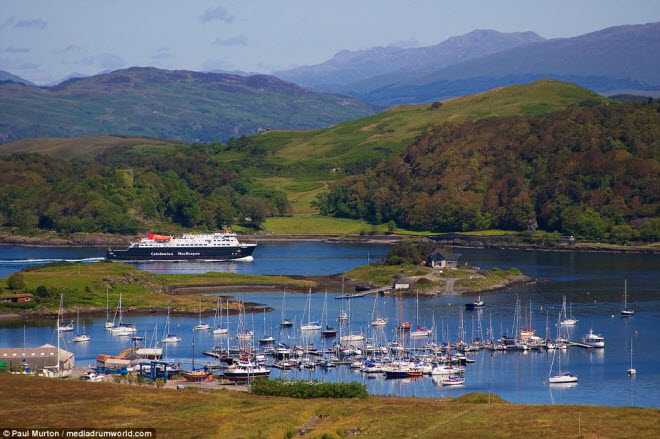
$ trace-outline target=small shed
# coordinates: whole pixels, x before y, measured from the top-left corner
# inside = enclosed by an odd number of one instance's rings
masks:
[[[97,357],[97,366],[96,368],[99,373],[112,374],[123,374],[127,373],[127,368],[131,365],[131,360],[118,356],[100,354]]]
[[[400,279],[395,280],[393,284],[393,287],[395,290],[408,289],[411,287],[412,283],[409,279],[404,278],[400,278]]]
[[[458,265],[458,260],[462,254],[456,253],[443,253],[438,250],[434,250],[427,258],[426,262],[427,266],[433,267],[450,268],[455,269]]]
[[[21,303],[31,301],[33,300],[33,294],[29,293],[19,293],[15,294],[5,294],[0,297],[0,302],[7,303]]]

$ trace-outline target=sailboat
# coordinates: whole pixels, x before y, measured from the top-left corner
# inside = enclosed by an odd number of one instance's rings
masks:
[[[458,369],[452,373],[451,347],[449,339],[447,344],[448,362],[448,372],[447,376],[442,376],[440,379],[440,385],[445,386],[461,385],[465,383],[465,377],[462,370]]]
[[[310,331],[321,330],[322,326],[316,321],[311,321],[311,287],[308,292],[308,297],[306,306],[308,317],[306,324],[301,324],[300,331]]]
[[[286,292],[284,289],[282,299],[282,310],[281,314],[282,314],[280,326],[284,328],[285,327],[292,327],[293,325],[293,321],[285,317],[285,296]]]
[[[61,302],[60,307],[58,311],[58,322],[57,331],[60,332],[69,332],[73,331],[74,327],[73,320],[69,323],[65,325],[64,324],[60,324],[61,320],[60,317],[63,318],[63,294],[61,297]]]
[[[216,317],[219,321],[219,324],[215,320],[214,324],[213,335],[222,335],[228,333],[228,327],[222,327],[222,310],[221,299],[218,299],[217,307],[216,312]],[[227,322],[228,324],[229,301],[227,299]]]
[[[376,316],[376,320],[372,320],[371,325],[374,326],[385,326],[388,322],[388,318],[381,317],[379,313],[378,302],[378,293],[375,295],[374,308],[372,312],[372,319]]]
[[[57,316],[56,328],[55,332],[57,336],[57,349],[55,357],[56,362],[56,366],[44,366],[42,373],[43,376],[51,378],[55,378],[58,377],[63,378],[67,377],[71,374],[71,370],[62,370],[61,366],[60,355],[60,326],[60,312]],[[63,295],[61,295],[60,309],[63,309]]]
[[[107,288],[106,290],[106,320],[105,325],[104,325],[106,329],[109,329],[114,327],[114,316],[112,321],[109,320],[109,293]]]
[[[253,331],[247,329],[245,314],[245,308],[243,302],[239,302],[239,313],[238,330],[236,336],[237,340],[246,341],[252,340],[254,333]]]
[[[559,323],[563,326],[571,326],[575,325],[578,321],[579,320],[574,319],[572,313],[572,304],[569,304],[570,310],[570,315],[567,315],[566,310],[566,296],[563,296],[562,312],[564,319]]]
[[[204,322],[202,322],[201,315],[201,299],[200,297],[199,306],[199,323],[192,329],[198,331],[207,330],[211,328],[211,326]]]
[[[428,329],[419,325],[419,303],[418,299],[420,294],[417,292],[416,303],[416,315],[417,323],[416,330],[410,333],[410,337],[413,338],[429,337],[433,331],[430,329]]]
[[[348,319],[348,314],[344,309],[343,303],[344,304],[343,298],[345,297],[344,284],[344,277],[342,276],[341,296],[340,296],[342,299],[340,312],[338,316],[338,319],[340,323],[346,322]]]
[[[627,375],[630,376],[636,375],[636,369],[633,368],[633,340],[631,337],[630,361],[630,367],[627,371]]]
[[[163,343],[176,343],[181,341],[181,337],[177,335],[173,334],[170,333],[170,309],[168,306],[166,322],[164,330],[165,337],[160,341]]]
[[[211,374],[202,369],[198,370],[195,370],[195,338],[194,331],[193,329],[192,344],[192,371],[182,371],[181,375],[182,375],[185,380],[191,382],[198,382],[206,380],[211,376]]]
[[[550,384],[554,384],[573,383],[578,381],[578,377],[572,373],[564,371],[563,373],[561,370],[561,353],[559,354],[558,361],[558,370],[557,374],[553,376],[552,373],[554,362],[555,357],[557,354],[557,350],[553,350],[553,355],[549,373],[548,380]],[[561,313],[560,318],[561,320]]]
[[[111,329],[113,335],[123,336],[127,336],[133,334],[137,332],[137,330],[134,325],[130,325],[128,324],[122,323],[123,314],[122,301],[122,293],[120,293],[118,308],[119,318],[117,326],[112,328]]]
[[[327,338],[331,337],[335,337],[338,331],[334,327],[330,327],[328,323],[327,297],[327,290],[324,298],[324,305],[322,313],[322,317],[321,319],[324,323],[325,328],[321,332],[322,336]]]
[[[354,333],[351,329],[351,302],[349,301],[348,307],[348,311],[347,334],[345,335],[340,335],[340,345],[347,345],[351,347],[362,347],[365,337],[363,333]]]
[[[627,280],[624,280],[624,291],[622,308],[620,312],[620,313],[622,317],[628,317],[633,316],[635,311],[632,309],[628,308],[627,301]]]
[[[272,343],[276,340],[275,339],[272,335],[267,335],[266,330],[266,311],[264,308],[263,317],[263,337],[259,339],[259,343],[262,344],[267,344]]]
[[[85,334],[84,327],[81,333],[80,330],[79,309],[78,311],[77,309],[77,323],[76,327],[78,331],[78,333],[72,339],[73,342],[86,342],[91,340],[91,337],[87,334]]]

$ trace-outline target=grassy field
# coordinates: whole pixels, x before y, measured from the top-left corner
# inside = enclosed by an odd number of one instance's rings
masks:
[[[203,310],[215,310],[214,297],[202,296],[195,294],[171,294],[173,288],[203,286],[252,285],[267,285],[279,288],[283,286],[303,288],[316,285],[311,281],[295,279],[284,276],[250,275],[212,272],[203,274],[155,274],[140,270],[130,264],[116,263],[75,263],[59,263],[47,265],[31,270],[21,272],[25,286],[23,290],[31,292],[36,296],[36,301],[23,303],[0,303],[0,312],[16,313],[21,312],[47,313],[56,311],[59,305],[60,295],[64,295],[65,308],[69,310],[78,309],[82,311],[89,310],[105,309],[107,289],[113,308],[118,302],[121,293],[124,307],[139,309],[163,309],[169,307],[176,310],[189,312],[198,310],[200,297]],[[11,294],[15,291],[7,289],[7,277],[0,281],[0,294]],[[46,287],[47,296],[39,297],[37,290],[41,286]]]
[[[303,215],[307,216],[318,213],[318,209],[311,206],[312,201],[315,201],[316,195],[328,189],[328,184],[326,181],[310,180],[302,180],[293,178],[279,177],[272,177],[268,178],[256,178],[255,180],[265,187],[272,188],[283,191],[287,196],[293,210],[293,215]]]
[[[304,437],[319,438],[337,438],[348,437],[355,433],[357,438],[530,438],[657,438],[660,433],[660,409],[618,407],[508,404],[500,402],[488,403],[485,395],[471,394],[455,399],[372,397],[366,399],[316,399],[310,400],[260,396],[225,390],[208,393],[122,386],[102,383],[88,383],[0,374],[0,396],[2,400],[3,426],[13,428],[154,428],[158,438],[292,438],[304,427],[310,430]]]

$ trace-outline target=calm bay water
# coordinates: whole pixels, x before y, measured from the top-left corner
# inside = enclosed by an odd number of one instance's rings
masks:
[[[495,337],[512,329],[516,296],[529,313],[531,300],[532,319],[538,335],[545,336],[547,311],[550,335],[554,336],[562,295],[566,295],[579,322],[571,331],[571,340],[577,340],[592,328],[605,337],[605,349],[570,348],[561,354],[562,369],[578,374],[579,384],[570,388],[542,386],[548,375],[552,354],[544,351],[506,352],[483,351],[469,356],[477,362],[468,366],[466,385],[455,388],[439,388],[430,377],[406,380],[386,380],[380,377],[369,378],[346,367],[324,370],[282,372],[274,369],[271,376],[363,381],[371,393],[436,397],[491,390],[509,401],[523,403],[568,403],[647,406],[660,407],[660,344],[656,342],[660,327],[660,256],[599,253],[571,253],[460,249],[464,259],[474,266],[507,268],[515,266],[528,275],[544,280],[536,284],[516,287],[498,294],[485,297],[486,309],[480,312],[464,312],[464,323],[468,339],[480,324],[485,336],[491,324]],[[381,258],[388,250],[387,246],[312,243],[263,243],[256,249],[254,262],[218,263],[150,263],[136,264],[141,269],[162,273],[225,271],[252,274],[333,274]],[[104,256],[105,249],[0,246],[0,275],[5,276],[26,266],[44,261],[64,259],[93,261]],[[446,296],[419,299],[419,323],[430,327],[435,323],[439,339],[448,332],[453,342],[457,339],[460,311],[470,299],[465,297]],[[77,365],[93,364],[98,353],[116,354],[131,343],[125,338],[114,337],[103,329],[104,318],[81,318],[93,340],[85,344],[71,343],[69,334],[66,348],[75,353]],[[262,315],[247,315],[247,322],[259,338],[265,331],[286,342],[301,342],[299,332],[280,333],[276,326],[281,318],[282,296],[280,291],[237,293],[235,297],[272,306],[276,311]],[[183,337],[182,343],[167,346],[167,357],[191,363],[192,328],[199,320],[191,317],[172,317],[171,330]],[[205,333],[195,335],[196,344],[195,361],[198,366],[210,361],[200,352],[215,345],[236,344],[232,337],[237,331],[237,316],[229,316],[230,338],[224,338]],[[374,296],[351,300],[352,330],[370,333]],[[25,329],[26,344],[32,346],[55,342],[52,321],[36,321]],[[0,320],[0,346],[22,346],[24,337],[23,322]],[[162,332],[165,316],[128,316],[126,320],[134,322],[149,344],[156,327]],[[391,319],[380,335],[392,340],[398,305],[393,297],[380,298],[380,312]],[[286,317],[302,321],[307,294],[286,294]],[[637,311],[633,318],[623,319],[619,317],[624,278],[628,280],[629,305]],[[331,325],[346,302],[334,299],[339,291],[328,291],[328,306]],[[413,297],[402,301],[404,319],[417,324],[417,302]],[[312,294],[312,318],[320,319],[324,294]],[[625,371],[629,367],[631,338],[633,342],[636,377],[628,378]],[[316,347],[322,347],[323,340],[315,338]],[[213,318],[203,318],[211,324]]]

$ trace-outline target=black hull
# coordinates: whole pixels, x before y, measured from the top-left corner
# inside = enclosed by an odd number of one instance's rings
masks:
[[[256,246],[252,245],[244,245],[246,246],[226,247],[163,247],[161,248],[131,247],[125,250],[108,249],[106,258],[113,260],[136,261],[176,261],[199,260],[222,261],[246,258],[251,256]]]

